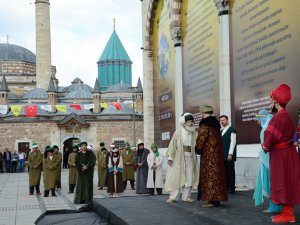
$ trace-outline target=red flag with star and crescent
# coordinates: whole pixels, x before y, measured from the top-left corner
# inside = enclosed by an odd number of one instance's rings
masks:
[[[31,105],[33,106],[25,106],[25,111],[26,117],[36,117],[37,115],[37,113],[38,109],[36,105]]]

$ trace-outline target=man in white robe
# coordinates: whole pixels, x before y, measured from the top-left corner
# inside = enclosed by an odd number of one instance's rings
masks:
[[[171,192],[169,198],[166,202],[171,203],[178,200],[182,190],[182,201],[189,202],[195,201],[191,197],[191,190],[196,189],[199,181],[199,167],[197,161],[197,157],[195,153],[195,145],[198,134],[195,129],[194,124],[194,119],[191,113],[186,113],[181,117],[179,122],[181,126],[175,132],[170,142],[167,153],[168,159],[168,166],[165,185],[165,191]]]

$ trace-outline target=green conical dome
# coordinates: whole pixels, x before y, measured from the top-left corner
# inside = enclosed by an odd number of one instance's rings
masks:
[[[132,63],[126,51],[117,34],[114,29],[113,32],[109,39],[109,40],[100,57],[98,62],[98,77],[100,89],[102,91],[104,91],[111,86],[122,83],[132,86],[132,68],[131,70]]]
[[[131,61],[126,51],[117,34],[115,30],[114,30],[105,48],[100,57],[99,61],[114,60],[120,60]]]

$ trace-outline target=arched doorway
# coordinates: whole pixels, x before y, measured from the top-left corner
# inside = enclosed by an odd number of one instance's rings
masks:
[[[69,155],[72,151],[72,146],[76,144],[79,144],[81,140],[78,138],[74,137],[73,139],[73,137],[68,139],[63,142],[63,169],[67,169],[68,167],[68,157]]]

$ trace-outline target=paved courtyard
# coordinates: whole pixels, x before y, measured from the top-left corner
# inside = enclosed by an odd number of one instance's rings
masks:
[[[28,183],[28,174],[27,172],[11,174],[13,173],[0,173],[0,225],[33,225],[35,220],[44,212],[47,210],[62,209],[78,209],[83,205],[74,205],[73,202],[74,194],[68,194],[68,170],[62,170],[62,190],[57,192],[57,197],[53,197],[43,198],[45,197],[35,195],[31,196],[28,195],[29,190]],[[97,174],[95,168],[94,189],[94,198],[103,198],[107,196],[106,189],[102,190],[98,190],[96,186],[98,181]],[[128,196],[132,196],[136,195],[134,191],[130,190],[126,190],[122,195]],[[43,182],[41,179],[41,190],[43,193]]]

